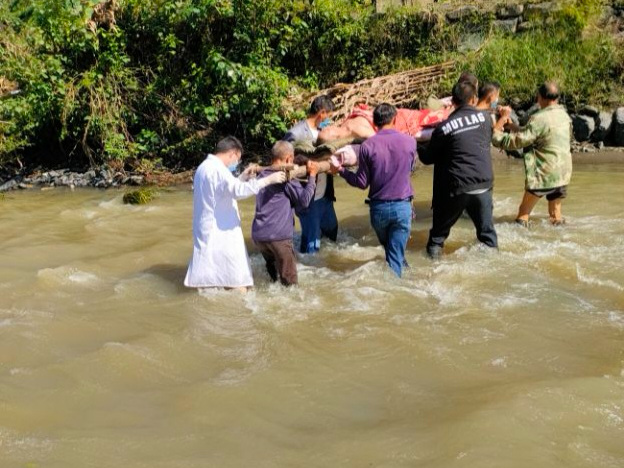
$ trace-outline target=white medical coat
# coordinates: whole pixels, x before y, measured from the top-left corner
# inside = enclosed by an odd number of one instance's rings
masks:
[[[193,232],[194,242],[193,253],[184,282],[185,286],[198,288],[211,287],[228,287],[232,288],[253,286],[253,278],[241,227],[240,217],[236,200],[245,198],[257,194],[261,188],[256,178],[245,183],[234,177],[221,160],[210,154],[198,168],[194,178],[193,213]]]

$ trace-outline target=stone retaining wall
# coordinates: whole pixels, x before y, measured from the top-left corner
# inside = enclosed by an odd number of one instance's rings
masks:
[[[513,34],[520,33],[538,28],[550,22],[556,13],[566,4],[566,0],[556,0],[540,2],[498,2],[494,1],[454,2],[439,2],[431,0],[376,0],[375,5],[377,12],[382,13],[392,7],[416,7],[437,15],[441,19],[451,24],[463,21],[473,21],[477,19],[483,21],[491,21],[493,29]],[[604,8],[603,17],[603,22],[618,22],[624,25],[624,0],[608,0]]]
[[[573,128],[573,134],[575,142],[581,144],[586,148],[588,144],[593,144],[598,148],[605,146],[624,147],[624,107],[619,107],[614,110],[606,110],[591,106],[584,106],[575,112],[570,112]],[[536,104],[527,110],[517,109],[513,118],[519,124],[523,126],[528,122],[530,116],[539,109]]]

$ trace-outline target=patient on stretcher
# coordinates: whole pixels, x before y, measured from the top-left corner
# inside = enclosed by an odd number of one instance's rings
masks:
[[[318,142],[322,143],[339,139],[354,138],[366,139],[374,135],[377,130],[372,119],[372,108],[366,104],[358,104],[353,109],[351,113],[342,123],[325,127],[319,133]],[[445,106],[435,110],[429,109],[416,110],[401,108],[397,110],[396,130],[414,137],[419,141],[429,141],[434,128],[440,123],[448,118],[452,108]]]

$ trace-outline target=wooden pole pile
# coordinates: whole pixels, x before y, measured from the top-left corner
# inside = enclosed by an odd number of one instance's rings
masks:
[[[373,106],[383,102],[387,102],[399,107],[409,105],[426,99],[445,76],[455,68],[455,61],[449,61],[437,65],[420,68],[398,73],[359,81],[352,84],[341,83],[313,94],[294,96],[288,100],[293,107],[306,108],[315,97],[328,94],[336,105],[335,120],[345,119],[356,104],[363,103]]]

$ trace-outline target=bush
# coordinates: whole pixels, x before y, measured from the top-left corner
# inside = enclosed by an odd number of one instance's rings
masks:
[[[503,93],[527,103],[534,101],[537,85],[546,80],[556,80],[562,89],[565,102],[572,106],[590,102],[596,104],[621,103],[623,92],[621,76],[622,60],[617,43],[612,36],[596,29],[588,28],[599,12],[600,2],[593,0],[581,0],[575,5],[567,5],[550,24],[540,29],[513,36],[499,35],[490,39],[483,48],[475,68],[478,76],[484,80],[497,80],[503,84]]]
[[[9,165],[19,156],[27,164],[86,166],[101,164],[178,167],[192,165],[224,134],[237,134],[248,147],[263,149],[285,132],[287,125],[302,112],[292,112],[283,105],[285,97],[325,87],[338,82],[347,82],[462,57],[464,45],[476,38],[477,43],[488,35],[491,18],[478,17],[448,26],[439,16],[404,7],[379,16],[368,0],[119,0],[115,25],[91,23],[97,0],[14,0],[0,3],[0,75],[20,84],[21,94],[0,101],[0,165]],[[546,77],[560,80],[570,99],[580,102],[592,97],[606,100],[612,81],[621,78],[622,67],[615,44],[607,35],[587,34],[588,19],[596,15],[598,0],[581,0],[561,11],[548,33],[536,32],[520,36],[493,36],[481,51],[475,69],[482,79],[495,78],[503,83],[507,92],[528,100],[533,96],[535,84]],[[474,70],[474,54],[462,66]]]

